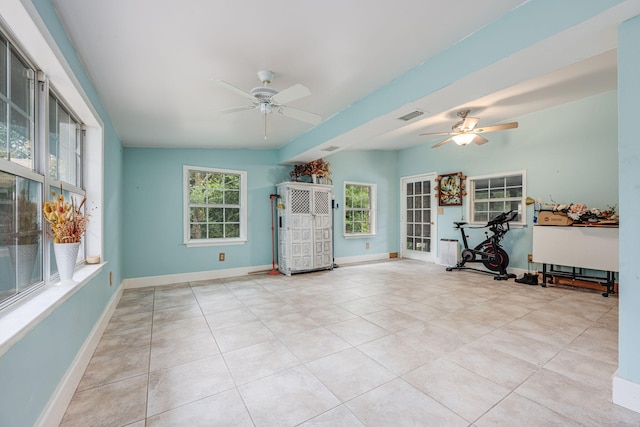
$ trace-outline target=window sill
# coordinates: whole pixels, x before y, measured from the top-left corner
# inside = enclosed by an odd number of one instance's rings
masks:
[[[4,354],[9,348],[23,337],[54,310],[81,288],[100,272],[106,263],[91,265],[85,264],[75,270],[74,275],[74,282],[69,284],[62,284],[58,281],[43,287],[27,297],[0,312],[0,357]]]
[[[342,236],[346,239],[363,238],[367,238],[374,237],[377,235],[374,233],[363,233],[361,234],[345,234]]]
[[[245,239],[231,239],[224,241],[209,241],[193,242],[189,242],[183,243],[188,247],[197,247],[216,246],[220,246],[243,245],[248,241]]]

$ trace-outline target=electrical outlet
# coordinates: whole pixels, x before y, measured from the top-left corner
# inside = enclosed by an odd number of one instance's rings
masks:
[[[532,254],[528,254],[528,262],[533,262],[533,259]]]
[[[109,281],[111,287],[113,284],[113,272],[110,272],[109,275]]]
[[[370,244],[371,243],[367,242],[365,244],[365,249],[370,249]]]
[[[219,261],[225,261],[225,254],[226,253],[223,252],[219,253]]]

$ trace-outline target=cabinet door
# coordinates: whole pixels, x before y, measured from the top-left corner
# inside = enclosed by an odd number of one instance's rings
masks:
[[[290,210],[289,227],[291,251],[290,252],[290,262],[291,270],[295,271],[300,270],[308,270],[314,268],[313,249],[313,240],[312,201],[312,193],[311,189],[301,188],[290,188]]]
[[[322,268],[331,266],[333,262],[332,247],[332,243],[331,192],[325,189],[314,189],[313,202],[314,253],[315,263],[314,268]]]

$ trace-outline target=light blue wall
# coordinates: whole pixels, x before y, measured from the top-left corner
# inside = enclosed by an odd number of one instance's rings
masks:
[[[38,0],[34,3],[86,93],[105,124],[104,137],[104,160],[105,164],[104,183],[104,260],[109,263],[100,274],[55,310],[24,337],[9,349],[0,359],[0,426],[32,426],[45,407],[79,350],[98,320],[117,287],[109,287],[109,272],[113,272],[115,284],[121,281],[122,238],[122,145],[95,91],[63,29],[49,0]]]
[[[133,278],[223,269],[269,265],[271,261],[271,224],[269,195],[275,192],[275,185],[288,179],[292,166],[277,166],[277,152],[273,150],[226,150],[125,148],[124,175],[125,182],[124,201],[125,205],[124,236],[125,251],[124,274],[126,278]],[[187,248],[183,243],[182,174],[184,165],[243,170],[248,171],[248,242],[243,245],[230,245]],[[342,232],[344,211],[341,207],[335,211],[336,227],[336,257],[364,255],[397,251],[398,222],[396,177],[397,152],[351,152],[337,153],[326,158],[330,162],[336,200],[342,205],[344,180],[378,184],[378,236],[367,239],[371,249],[366,249],[363,239],[344,239]],[[226,252],[225,262],[218,262],[218,252]],[[146,211],[153,215],[140,215]]]
[[[640,86],[637,81],[640,74],[640,50],[638,46],[640,39],[640,15],[622,24],[619,30],[619,130],[620,198],[621,217],[620,232],[620,260],[619,329],[619,376],[636,383],[640,386],[640,311],[640,278],[637,264],[640,253],[638,242],[640,235],[640,222],[637,217],[640,210],[640,145],[638,141],[638,119],[640,115]]]
[[[472,145],[463,147],[450,143],[436,149],[430,149],[433,142],[402,151],[399,156],[398,170],[405,176],[430,172],[443,174],[462,171],[467,177],[523,170],[527,173],[527,195],[549,201],[550,195],[558,203],[582,202],[591,207],[605,208],[618,202],[617,113],[617,93],[613,91],[517,118],[520,128],[486,135],[490,142],[481,146]],[[527,255],[532,250],[532,229],[533,205],[527,208],[527,227],[512,230],[505,238],[504,244],[511,258],[510,267],[527,268]],[[438,238],[460,238],[453,228],[453,221],[466,220],[466,197],[464,207],[444,207],[444,214],[438,217]],[[482,236],[481,232],[471,232],[470,243],[479,242]]]
[[[347,151],[334,154],[325,158],[331,163],[332,179],[334,185],[333,193],[339,206],[335,211],[335,258],[371,255],[398,251],[399,236],[398,201],[397,160],[398,156],[397,152],[385,151]],[[377,184],[377,235],[372,237],[352,238],[344,238],[344,181]],[[370,243],[370,248],[366,249],[366,242]]]
[[[124,175],[125,184],[124,199],[125,206],[124,231],[124,242],[126,249],[124,265],[125,278],[131,278],[244,267],[270,265],[272,260],[271,247],[271,223],[269,195],[276,192],[276,184],[288,178],[291,166],[277,166],[277,153],[273,150],[216,150],[194,149],[153,149],[125,148]],[[242,245],[230,245],[187,248],[183,243],[183,165],[241,170],[248,171],[248,242]],[[223,262],[217,261],[219,252],[225,252],[227,259]]]

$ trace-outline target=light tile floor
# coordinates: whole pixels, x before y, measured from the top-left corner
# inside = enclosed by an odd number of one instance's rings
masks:
[[[617,365],[618,296],[604,298],[595,292],[494,281],[490,276],[464,271],[446,272],[442,266],[407,260],[343,266],[335,270],[288,276],[256,275],[125,291],[68,408],[61,426],[392,426],[563,426],[640,425],[640,415],[611,403],[611,379]]]

